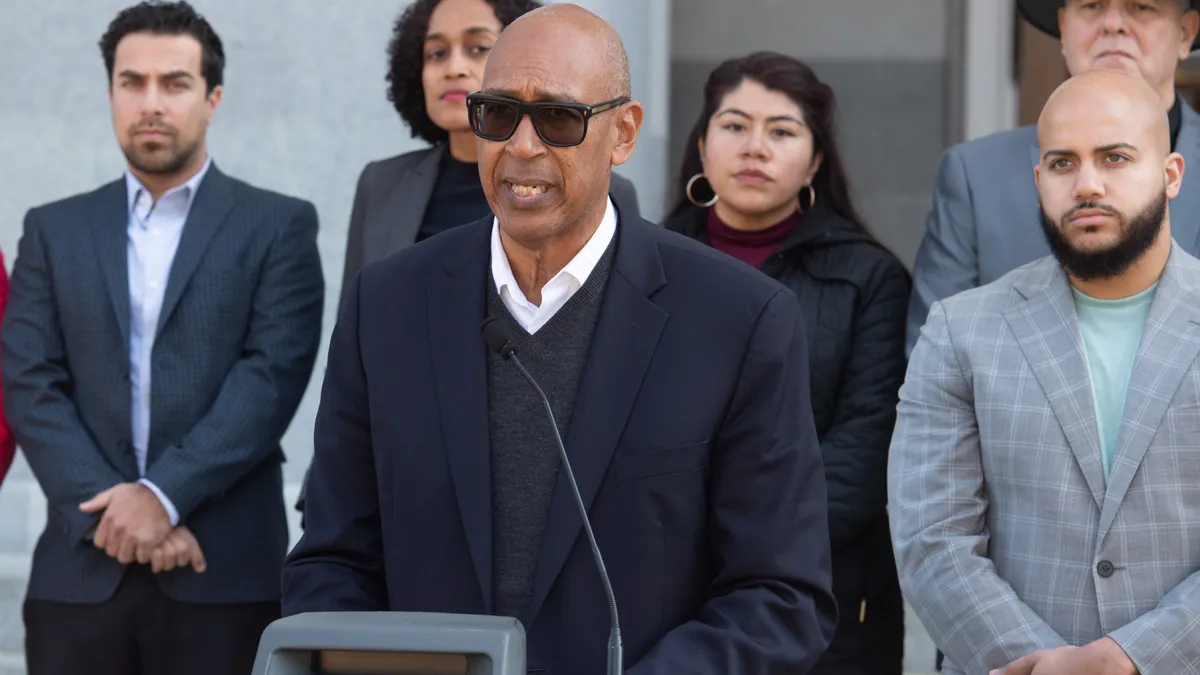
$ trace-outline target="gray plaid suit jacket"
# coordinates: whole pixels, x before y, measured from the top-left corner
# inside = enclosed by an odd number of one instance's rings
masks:
[[[1121,645],[1145,675],[1200,675],[1200,383],[1200,262],[1174,244],[1149,314],[1127,393],[1125,415],[1109,479],[1105,481],[1090,385],[1071,292],[1064,273],[1053,257],[1035,261],[989,284],[935,303],[913,353],[901,393],[889,465],[889,511],[904,594],[947,658],[944,673],[984,674],[1038,649],[1084,644],[1107,635]]]

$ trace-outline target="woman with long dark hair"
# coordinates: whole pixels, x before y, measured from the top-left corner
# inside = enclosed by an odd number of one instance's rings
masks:
[[[886,501],[887,455],[895,419],[898,391],[905,374],[904,330],[910,281],[904,266],[869,233],[853,203],[836,136],[833,92],[805,64],[782,54],[762,52],[723,63],[708,77],[702,111],[688,141],[679,179],[680,199],[665,226],[742,260],[789,287],[799,299],[808,336],[812,409],[826,467],[834,589],[841,617],[832,644],[812,673],[901,675],[903,651],[903,603],[890,541]],[[809,414],[798,409],[780,414]]]

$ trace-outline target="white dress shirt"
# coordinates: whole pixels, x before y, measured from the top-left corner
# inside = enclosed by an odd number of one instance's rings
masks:
[[[604,215],[599,226],[585,245],[566,266],[545,284],[541,291],[541,306],[531,303],[519,287],[502,244],[498,221],[494,219],[491,237],[491,272],[499,297],[517,322],[532,336],[553,317],[583,285],[600,260],[616,233],[617,221],[615,207],[609,198]]]
[[[197,190],[211,163],[210,157],[198,173],[185,183],[166,192],[155,202],[149,190],[130,172],[125,172],[129,210],[127,251],[130,300],[130,333],[131,427],[139,474],[145,476],[148,443],[150,430],[151,356],[170,270]],[[147,486],[157,497],[168,514],[173,527],[178,524],[179,514],[170,499],[154,484],[143,478],[138,482]]]

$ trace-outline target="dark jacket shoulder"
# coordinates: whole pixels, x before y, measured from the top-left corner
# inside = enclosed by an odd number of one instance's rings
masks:
[[[365,183],[369,186],[394,184],[412,167],[420,164],[432,155],[442,156],[446,153],[445,147],[440,145],[418,149],[390,157],[369,162],[362,170],[360,176],[360,185]]]
[[[309,201],[256,186],[221,172],[214,162],[200,184],[201,193],[214,188],[227,191],[228,196],[236,203],[252,205],[292,218],[308,210],[315,218],[315,206]],[[90,222],[90,217],[97,209],[97,205],[116,200],[123,202],[127,198],[125,178],[121,177],[91,191],[74,195],[30,209],[30,213],[44,228],[61,222],[66,226],[79,222],[81,215],[85,217],[84,223]]]
[[[87,226],[87,220],[81,220],[81,216],[95,212],[98,203],[117,198],[124,199],[126,195],[124,177],[103,185],[93,190],[73,195],[33,207],[28,211],[27,222],[35,222],[42,228],[64,226]]]

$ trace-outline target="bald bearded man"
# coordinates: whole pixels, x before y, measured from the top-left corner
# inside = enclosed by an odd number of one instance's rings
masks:
[[[914,349],[900,401],[889,466],[889,506],[902,588],[947,659],[944,672],[1014,675],[1174,675],[1200,672],[1200,421],[1200,263],[1172,240],[1168,202],[1179,194],[1185,162],[1170,149],[1168,126],[1155,92],[1139,77],[1095,71],[1066,81],[1049,99],[1038,123],[1039,161],[1035,169],[1044,233],[1053,255],[1024,266],[987,285],[936,303]]]
[[[517,20],[505,30],[488,58],[481,91],[468,96],[469,119],[478,138],[481,180],[494,216],[427,240],[362,271],[350,287],[333,335],[316,429],[306,531],[284,569],[284,614],[346,610],[428,611],[515,616],[526,629],[529,672],[587,675],[605,672],[610,621],[607,601],[541,399],[512,363],[485,347],[479,327],[488,316],[547,394],[611,580],[620,616],[627,673],[638,675],[806,673],[829,643],[838,614],[832,593],[823,470],[809,403],[806,344],[797,301],[787,289],[734,260],[635,217],[608,197],[611,170],[633,154],[643,111],[630,97],[628,65],[620,40],[609,25],[577,6],[556,3]]]

